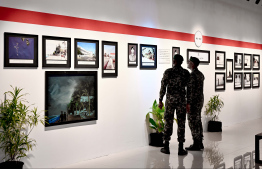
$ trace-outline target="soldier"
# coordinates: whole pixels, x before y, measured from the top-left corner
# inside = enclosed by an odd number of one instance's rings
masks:
[[[198,70],[198,66],[200,62],[198,58],[194,57],[191,57],[189,63],[188,62],[188,67],[191,71],[190,78],[187,88],[187,105],[188,121],[191,132],[193,139],[194,143],[185,149],[189,150],[194,151],[199,151],[204,148],[203,141],[203,131],[201,119],[201,111],[203,106],[204,100],[203,88],[204,84],[204,80],[205,78],[203,74]]]
[[[170,154],[169,146],[169,142],[171,138],[173,131],[174,111],[176,110],[177,119],[178,123],[178,127],[177,131],[178,139],[179,144],[178,155],[187,155],[187,151],[183,149],[183,144],[185,141],[185,131],[186,109],[186,97],[185,99],[186,93],[185,88],[188,82],[190,76],[189,71],[181,67],[181,65],[183,62],[183,57],[180,55],[174,55],[174,67],[170,68],[165,71],[162,79],[161,84],[159,103],[159,108],[162,109],[163,105],[162,101],[165,94],[166,94],[166,101],[165,103],[166,107],[164,117],[165,123],[163,139],[164,139],[164,148],[161,149],[161,153]],[[165,92],[167,87],[167,93]]]

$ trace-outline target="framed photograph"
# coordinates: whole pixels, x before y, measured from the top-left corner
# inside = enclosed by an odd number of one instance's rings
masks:
[[[42,66],[45,67],[57,67],[70,68],[71,66],[71,38],[59,37],[47,36],[43,36],[42,39],[42,51],[43,49],[42,56]]]
[[[45,71],[45,107],[48,124],[46,124],[46,127],[51,126],[64,124],[81,122],[86,121],[97,120],[98,118],[97,106],[98,102],[97,93],[97,71]]]
[[[234,73],[234,89],[242,89],[242,81],[243,77],[242,79],[243,74],[241,73]]]
[[[251,152],[248,152],[244,154],[243,157],[243,168],[246,169],[251,169]]]
[[[180,47],[172,47],[172,67],[174,67],[174,57],[176,54],[180,54]]]
[[[140,44],[140,68],[146,68],[144,69],[149,68],[151,68],[156,69],[157,67],[157,45],[150,45],[144,44]]]
[[[4,35],[4,67],[38,67],[38,35],[24,34],[13,33],[9,33],[5,32]]]
[[[97,40],[78,39],[75,39],[75,57],[74,61],[75,65],[75,68],[98,68],[99,66],[99,41]]]
[[[243,68],[243,54],[241,53],[234,53],[234,57],[235,61],[234,60],[235,65],[234,63],[234,69],[237,70],[242,70]]]
[[[246,73],[245,71],[244,76],[244,88],[251,88],[251,81],[252,83],[251,73]]]
[[[252,60],[252,55],[250,54],[244,54],[244,70],[251,70]]]
[[[253,58],[253,63],[252,64],[253,70],[260,70],[260,55],[255,55],[254,53]]]
[[[226,53],[223,51],[215,51],[215,69],[225,69],[225,67]]]
[[[102,41],[102,77],[117,77],[118,73],[118,43],[116,42]]]
[[[242,155],[235,157],[234,160],[234,169],[242,169],[243,165],[242,167]]]
[[[128,66],[130,67],[134,67],[132,66],[136,67],[138,64],[138,44],[130,43],[128,43]]]
[[[259,88],[260,86],[260,73],[253,73],[252,76],[252,88]]]
[[[233,59],[227,59],[226,64],[226,76],[227,82],[233,82]]]
[[[187,60],[188,62],[191,56],[198,58],[200,61],[200,63],[210,63],[210,51],[204,50],[188,49],[187,50]]]
[[[221,90],[225,90],[225,73],[217,73],[216,71],[215,76],[215,91]]]
[[[255,151],[254,149],[251,153],[252,158],[251,159],[251,164],[252,166],[250,167],[255,168]]]
[[[225,163],[222,163],[216,166],[214,166],[214,169],[225,169]]]

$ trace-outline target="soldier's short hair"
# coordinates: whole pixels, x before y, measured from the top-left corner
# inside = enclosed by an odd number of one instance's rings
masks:
[[[184,60],[182,55],[178,54],[177,54],[175,55],[174,56],[174,62],[176,59],[177,64],[181,65],[183,63],[183,59]]]
[[[200,62],[200,60],[198,58],[194,57],[191,56],[190,58],[190,62],[191,60],[197,68]]]

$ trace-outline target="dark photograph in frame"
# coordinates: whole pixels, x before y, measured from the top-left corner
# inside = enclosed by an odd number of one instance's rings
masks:
[[[234,73],[234,89],[242,89],[242,87],[243,81],[242,83],[243,76],[242,78],[243,74],[244,73]]]
[[[248,152],[244,154],[243,157],[243,168],[246,169],[251,169],[251,152]]]
[[[260,55],[255,55],[254,53],[253,57],[252,66],[253,70],[260,70]]]
[[[233,71],[234,73],[233,68],[233,59],[227,59],[226,62],[226,78],[227,82],[233,82]]]
[[[46,123],[46,127],[50,126],[81,122],[86,121],[97,120],[98,118],[97,106],[98,102],[97,93],[97,71],[45,71],[45,107],[48,125]]]
[[[252,62],[252,55],[250,54],[244,54],[244,70],[251,70]]]
[[[172,67],[174,67],[174,57],[176,54],[180,54],[180,47],[172,47]]]
[[[234,169],[242,169],[243,168],[242,163],[242,155],[235,157],[234,160]]]
[[[99,66],[99,40],[80,39],[75,39],[75,55],[74,60],[75,68],[98,68]]]
[[[234,69],[237,70],[242,70],[243,68],[243,54],[241,53],[234,53]]]
[[[128,67],[137,67],[138,63],[138,44],[132,43],[128,43]]]
[[[216,72],[215,75],[215,91],[224,90],[225,90],[225,73],[220,73]]]
[[[157,45],[141,44],[140,45],[140,68],[143,69],[156,69],[157,67]]]
[[[4,67],[38,67],[38,35],[27,34],[11,33],[5,32],[4,35]]]
[[[200,60],[200,64],[203,63],[210,63],[210,51],[206,50],[201,50],[191,49],[187,49],[187,60],[188,62],[191,56],[194,57],[198,58]]]
[[[244,88],[251,88],[252,79],[251,74],[250,72],[244,72],[244,76],[243,81],[244,83],[243,84]]]
[[[253,73],[252,76],[252,88],[259,88],[260,86],[260,73]]]
[[[70,68],[71,66],[71,38],[62,37],[46,36],[42,36],[42,66],[45,67],[53,67]]]
[[[102,41],[102,77],[117,77],[118,75],[118,44],[117,42],[107,41]]]
[[[225,69],[225,67],[226,53],[223,51],[215,51],[215,69]]]

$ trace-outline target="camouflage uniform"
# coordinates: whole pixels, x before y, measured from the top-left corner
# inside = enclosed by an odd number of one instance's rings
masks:
[[[174,111],[176,110],[178,125],[177,133],[179,142],[185,142],[185,131],[186,109],[186,98],[185,100],[186,93],[185,88],[188,82],[190,74],[188,70],[184,69],[180,66],[174,66],[173,68],[167,69],[164,73],[161,83],[160,96],[159,101],[162,101],[165,94],[166,94],[165,111],[164,117],[165,123],[164,133],[163,138],[167,143],[171,138],[170,138],[173,132]],[[167,94],[166,91],[166,86],[167,88]]]
[[[203,74],[197,68],[193,70],[190,76],[190,78],[187,89],[187,103],[190,104],[190,113],[188,114],[188,118],[189,126],[191,130],[192,136],[194,140],[199,140],[199,141],[203,140],[203,129],[201,119],[201,111],[203,106],[204,100],[203,88],[204,84],[204,80],[205,78]]]

